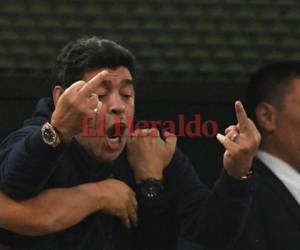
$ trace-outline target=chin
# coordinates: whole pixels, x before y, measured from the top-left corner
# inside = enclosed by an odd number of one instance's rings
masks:
[[[123,150],[124,148],[122,150],[115,152],[108,152],[102,153],[104,152],[99,152],[95,154],[95,158],[100,162],[111,162],[117,159]]]

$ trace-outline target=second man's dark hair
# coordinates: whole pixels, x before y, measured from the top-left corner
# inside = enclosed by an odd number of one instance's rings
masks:
[[[283,98],[291,85],[293,79],[300,76],[300,62],[290,61],[285,62],[278,62],[266,65],[255,72],[250,78],[246,95],[246,109],[249,117],[255,121],[255,111],[258,104],[264,101],[268,102],[279,107],[283,102]]]

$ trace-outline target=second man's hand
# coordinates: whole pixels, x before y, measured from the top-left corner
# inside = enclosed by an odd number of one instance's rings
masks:
[[[224,167],[230,175],[238,179],[245,177],[251,168],[253,159],[258,148],[260,143],[261,138],[260,134],[252,121],[248,118],[246,113],[241,102],[237,101],[235,104],[235,108],[238,124],[229,126],[225,131],[225,136],[220,134],[217,135],[217,138],[220,142],[225,148],[223,160]]]

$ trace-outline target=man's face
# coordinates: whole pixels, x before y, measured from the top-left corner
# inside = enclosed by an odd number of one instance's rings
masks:
[[[104,134],[100,132],[97,136],[89,137],[78,135],[77,134],[76,139],[85,149],[89,155],[100,162],[107,162],[115,160],[124,149],[129,131],[128,125],[128,121],[132,120],[134,115],[134,102],[135,94],[132,82],[132,77],[128,69],[124,67],[118,67],[116,70],[108,69],[108,73],[101,85],[96,91],[100,101],[102,102],[102,106],[98,116],[95,117],[97,130],[99,133],[99,127],[103,128]],[[87,82],[104,69],[87,70],[83,76],[83,80]]]
[[[284,105],[282,109],[277,109],[277,113],[276,126],[274,132],[275,145],[278,149],[278,156],[300,171],[300,114],[300,77],[293,80],[291,88],[284,97]]]

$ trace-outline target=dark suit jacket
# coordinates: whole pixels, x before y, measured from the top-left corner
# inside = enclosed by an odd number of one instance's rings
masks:
[[[244,231],[237,243],[234,249],[237,250],[300,250],[300,206],[285,186],[262,162],[255,158],[253,169],[254,168],[255,173],[254,177],[257,181],[257,189],[249,216],[247,220],[246,226]]]

